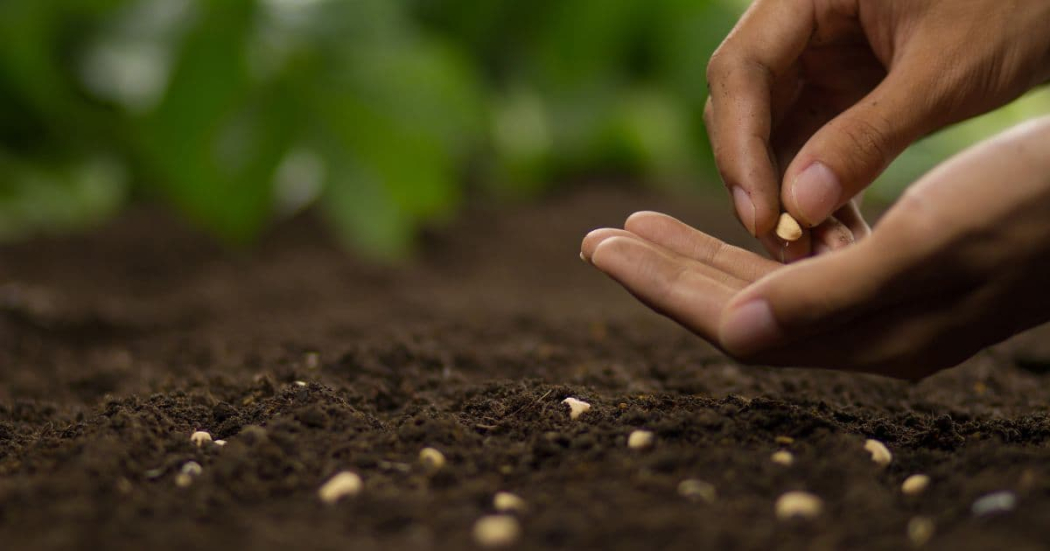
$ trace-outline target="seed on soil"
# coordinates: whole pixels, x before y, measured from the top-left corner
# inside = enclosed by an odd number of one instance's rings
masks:
[[[446,458],[442,452],[432,447],[426,447],[421,450],[419,454],[419,460],[428,470],[439,470],[446,464]]]
[[[570,419],[574,420],[584,413],[591,409],[591,405],[588,403],[573,397],[567,397],[562,402],[570,407]]]
[[[478,545],[489,548],[510,546],[519,539],[521,532],[520,524],[515,517],[507,515],[490,515],[479,518],[475,523],[473,529],[473,536]]]
[[[319,488],[318,493],[321,500],[327,504],[334,504],[344,497],[358,494],[361,490],[363,485],[360,476],[355,473],[348,471],[342,471],[333,476]]]
[[[644,430],[634,430],[629,434],[627,442],[628,447],[632,449],[644,449],[652,446],[656,437],[653,432]]]
[[[790,491],[781,495],[777,500],[775,506],[775,513],[778,519],[783,520],[794,518],[812,519],[817,517],[821,514],[823,506],[822,500],[817,495],[802,491]]]
[[[212,442],[216,445],[221,447],[226,445],[228,441],[221,439],[217,440],[215,440]]]
[[[209,432],[203,431],[196,431],[190,436],[190,440],[199,447],[200,447],[209,442],[212,442],[212,437]]]
[[[175,483],[178,487],[183,488],[187,487],[191,484],[193,480],[193,476],[186,473],[181,472],[176,475]]]
[[[881,466],[887,466],[892,460],[892,454],[882,442],[872,439],[867,439],[864,445],[864,449],[870,453],[872,461]]]
[[[192,476],[196,476],[201,474],[203,470],[201,465],[194,461],[189,461],[182,465],[180,472]]]
[[[774,463],[785,466],[789,466],[793,464],[794,458],[793,454],[789,451],[785,450],[780,450],[772,454],[771,459]]]
[[[713,503],[717,497],[717,493],[715,488],[711,483],[696,479],[685,479],[680,482],[677,487],[677,491],[679,495],[693,501],[703,501],[709,503]]]
[[[914,474],[904,480],[901,487],[904,494],[909,495],[917,495],[921,493],[926,489],[930,482],[929,476],[922,474]]]
[[[775,439],[775,443],[782,445],[789,445],[794,443],[794,438],[787,436],[776,436]]]
[[[802,230],[798,222],[788,213],[784,212],[779,217],[775,232],[782,240],[789,242],[797,241],[802,235]]]
[[[510,492],[500,491],[495,494],[493,500],[493,506],[495,510],[502,513],[523,512],[526,508],[526,502],[519,496]]]
[[[294,381],[294,383],[296,386],[303,387],[307,386],[307,383],[305,381],[297,380],[298,381]]]
[[[926,517],[918,516],[909,520],[907,527],[907,535],[910,542],[916,547],[920,547],[930,540],[934,534],[935,530],[935,526],[932,520]]]
[[[972,505],[971,509],[973,514],[977,516],[984,516],[1011,511],[1016,507],[1016,497],[1014,493],[1010,491],[999,491],[984,496],[976,500]]]

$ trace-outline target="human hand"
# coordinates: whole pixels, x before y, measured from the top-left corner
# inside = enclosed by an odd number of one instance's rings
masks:
[[[587,235],[582,244],[583,257],[649,306],[675,320],[729,354],[748,363],[845,369],[916,379],[958,363],[987,346],[1050,318],[1050,205],[1050,123],[1049,117],[1015,128],[944,163],[912,186],[881,220],[869,238],[852,246],[785,266],[702,233],[664,214],[639,212],[627,219],[624,229],[598,229]]]
[[[789,261],[807,256],[817,247],[832,249],[866,235],[867,229],[851,203],[902,150],[923,135],[1007,103],[1031,87],[1050,79],[1050,2],[985,0],[756,0],[712,57],[708,69],[710,93],[705,115],[718,166],[742,223],[777,258]],[[783,206],[805,227],[818,227],[816,233],[788,246],[771,234]]]

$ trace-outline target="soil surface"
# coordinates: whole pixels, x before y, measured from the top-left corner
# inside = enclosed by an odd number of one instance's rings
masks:
[[[926,549],[1045,549],[1050,541],[1050,379],[1050,331],[1040,330],[985,352],[963,365],[916,384],[851,374],[738,366],[667,320],[652,313],[577,258],[580,237],[594,227],[619,224],[634,209],[661,209],[713,233],[740,241],[744,236],[723,205],[585,185],[536,205],[496,209],[475,206],[453,226],[429,234],[416,261],[395,267],[372,267],[341,252],[309,216],[281,225],[251,251],[232,255],[155,210],[138,210],[87,236],[44,239],[0,248],[0,549],[467,549],[475,520],[493,512],[492,496],[503,489],[524,498],[519,548],[679,549],[902,549],[922,543],[918,527],[935,527]],[[776,520],[773,503],[788,490],[808,490],[825,500],[817,520]],[[333,505],[322,504],[316,490],[341,469],[355,471],[365,480],[362,493]],[[995,491],[1013,491],[1014,509],[980,517],[970,509],[976,499]],[[882,440],[894,454],[892,464],[880,469],[862,448],[867,437]],[[901,480],[920,471],[933,479],[921,496],[902,496]],[[420,464],[419,451],[429,445],[443,452],[448,464],[434,473]],[[651,450],[628,450],[627,435],[639,427],[656,433]],[[687,478],[712,484],[714,495],[682,497],[677,486]],[[593,408],[573,422],[561,401],[569,395],[588,401]],[[206,429],[227,445],[194,446],[190,433]],[[190,460],[204,467],[186,486],[178,484],[180,468]],[[769,459],[780,448],[795,454],[791,467]]]

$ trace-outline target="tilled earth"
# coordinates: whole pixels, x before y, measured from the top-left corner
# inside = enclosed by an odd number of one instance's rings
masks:
[[[1046,549],[1050,543],[1050,379],[1050,330],[1038,330],[981,354],[964,365],[916,384],[851,374],[739,366],[638,303],[577,259],[579,238],[590,228],[620,223],[633,209],[658,208],[738,242],[743,237],[721,203],[660,197],[620,188],[577,188],[538,205],[501,208],[475,207],[453,226],[429,233],[415,262],[393,267],[370,266],[341,252],[309,216],[281,225],[252,250],[231,254],[153,210],[138,210],[87,236],[45,239],[0,248],[0,549],[461,549],[473,547],[472,525],[492,511],[492,494],[503,489],[521,495],[529,507],[520,514],[522,548],[681,549],[901,549]],[[825,501],[817,520],[776,520],[773,502],[788,490],[807,490]],[[365,480],[362,493],[330,506],[318,500],[318,486],[339,470],[354,470]],[[995,491],[1014,492],[1014,509],[979,517],[970,510],[975,499]],[[880,469],[862,448],[866,438],[880,439],[893,451],[893,463]],[[685,478],[711,483],[716,495],[692,500],[676,491]],[[901,480],[921,471],[933,480],[921,496],[902,496]],[[449,462],[435,473],[419,464],[419,451],[429,445],[443,452]],[[628,450],[627,436],[633,429],[650,429],[657,437],[651,450]],[[569,395],[588,401],[593,408],[574,422],[561,401]],[[204,468],[187,487],[176,484],[180,467],[191,460]],[[194,446],[190,433],[206,430],[228,445]],[[935,526],[928,541],[908,535],[909,522]],[[769,458],[779,448],[794,452],[794,465],[778,465]]]

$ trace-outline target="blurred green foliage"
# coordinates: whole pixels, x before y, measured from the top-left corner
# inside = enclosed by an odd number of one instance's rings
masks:
[[[738,0],[5,0],[0,3],[0,237],[12,238],[38,231],[69,231],[106,218],[137,197],[161,198],[203,228],[232,243],[249,242],[273,220],[315,203],[345,243],[375,256],[394,257],[410,251],[417,227],[449,218],[469,191],[509,198],[534,196],[572,175],[597,172],[632,175],[657,184],[718,187],[701,119],[707,58],[731,27],[745,4]],[[1050,106],[1044,93],[994,115],[927,140],[897,162],[876,190],[889,195],[940,159],[980,137]]]

